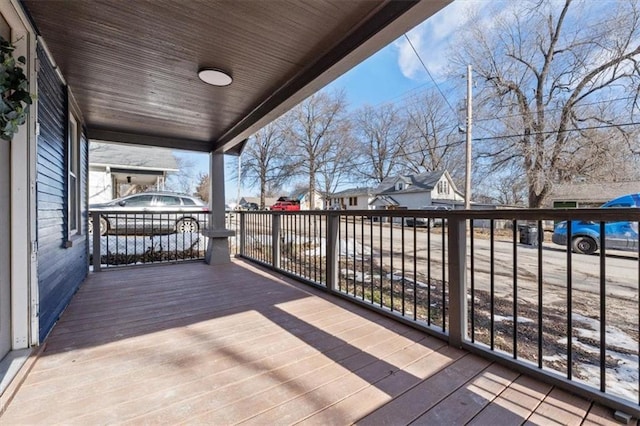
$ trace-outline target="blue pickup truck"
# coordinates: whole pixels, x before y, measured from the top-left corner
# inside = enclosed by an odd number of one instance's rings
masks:
[[[628,251],[634,251],[638,249],[639,238],[638,233],[638,222],[626,221],[621,221],[617,222],[605,222],[605,242],[607,248]],[[571,221],[571,246],[573,251],[577,253],[591,254],[597,251],[600,247],[601,236],[600,233],[600,223],[591,221]],[[626,195],[612,200],[601,206],[601,208],[640,208],[640,193]],[[568,229],[566,220],[558,223],[555,227],[552,239],[554,243],[566,246]]]

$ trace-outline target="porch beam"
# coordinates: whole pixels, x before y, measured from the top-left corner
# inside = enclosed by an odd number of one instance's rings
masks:
[[[88,138],[92,140],[97,140],[109,142],[116,142],[175,149],[180,149],[192,151],[205,152],[209,153],[211,150],[211,143],[207,141],[165,137],[143,134],[138,134],[130,132],[116,130],[102,129],[89,127],[87,130]]]

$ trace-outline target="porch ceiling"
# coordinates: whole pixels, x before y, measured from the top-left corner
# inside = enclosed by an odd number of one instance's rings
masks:
[[[61,1],[22,0],[25,6],[71,88],[84,116],[90,138],[204,151],[239,152],[246,138],[296,104],[442,8],[452,0],[409,1],[367,0],[336,1],[332,0],[211,1],[169,0],[124,2],[119,0]],[[230,72],[234,81],[228,88],[208,86],[197,78],[197,71],[204,67],[216,67]]]

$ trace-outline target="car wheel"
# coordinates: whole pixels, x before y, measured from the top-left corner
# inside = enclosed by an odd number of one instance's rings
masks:
[[[199,226],[197,221],[192,219],[183,219],[179,221],[178,221],[176,225],[176,231],[179,233],[197,233],[199,230]]]
[[[597,251],[598,247],[596,242],[593,238],[585,236],[578,236],[573,239],[572,244],[573,251],[577,253],[586,254],[592,254]]]
[[[100,217],[100,236],[104,236],[107,232],[109,228],[109,225],[106,219],[102,217]],[[88,223],[88,231],[89,235],[93,235],[93,223],[92,218],[89,218]]]

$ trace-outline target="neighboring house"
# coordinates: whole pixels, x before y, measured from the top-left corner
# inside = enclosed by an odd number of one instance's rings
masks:
[[[366,187],[364,188],[352,188],[331,194],[327,199],[327,209],[353,210],[365,210],[370,208],[369,204],[373,199],[373,189]]]
[[[640,192],[640,181],[629,181],[627,182],[595,183],[582,183],[560,184],[555,185],[551,193],[548,198],[548,207],[555,208],[588,208],[599,207],[606,202],[623,195]]]
[[[435,205],[452,206],[464,200],[464,195],[458,191],[447,170],[438,172],[430,172],[414,175],[395,176],[386,178],[373,190],[374,198],[369,204],[375,209],[419,209],[423,207]]]
[[[311,210],[311,204],[310,202],[312,196],[314,200],[314,205],[313,209],[324,209],[325,207],[324,203],[325,199],[321,192],[315,190],[312,195],[307,187],[293,191],[290,195],[289,198],[297,200],[300,202],[300,210]]]
[[[89,203],[96,203],[106,202],[129,194],[131,188],[142,186],[150,190],[164,190],[164,186],[168,173],[178,171],[177,162],[170,150],[153,148],[141,146],[131,146],[91,141],[89,145]]]

